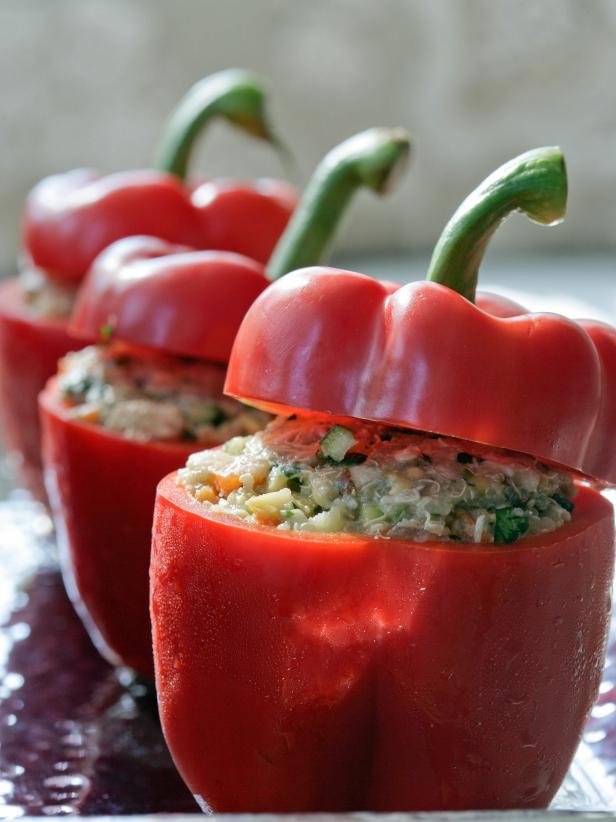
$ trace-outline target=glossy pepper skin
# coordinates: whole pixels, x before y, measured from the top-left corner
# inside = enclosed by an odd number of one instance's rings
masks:
[[[147,680],[154,677],[148,607],[148,573],[152,517],[157,483],[165,474],[182,466],[191,452],[220,443],[220,437],[210,442],[137,443],[92,424],[72,419],[70,404],[61,401],[53,379],[40,399],[44,457],[52,507],[62,548],[62,563],[69,593],[100,651],[114,664],[126,664]],[[270,282],[265,267],[244,256],[227,252],[196,251],[151,237],[128,237],[113,244],[96,259],[79,294],[70,326],[74,335],[121,342],[209,363],[212,377],[211,396],[222,396],[226,365],[237,328],[252,302]],[[337,152],[331,175],[317,174],[317,187],[328,204],[333,196],[337,201],[324,212],[310,203],[315,181],[310,182],[298,211],[301,219],[283,235],[284,253],[277,254],[276,270],[279,274],[309,241],[311,259],[321,259],[353,190],[366,186],[380,193],[386,185],[388,174],[397,171],[409,152],[409,136],[397,130],[376,129],[345,141]],[[315,225],[325,218],[326,226],[315,243]]]
[[[600,681],[609,618],[614,536],[612,506],[594,491],[580,490],[573,521],[556,532],[507,546],[456,545],[368,539],[353,535],[297,534],[241,524],[195,501],[170,475],[159,486],[154,525],[151,576],[151,607],[161,723],[176,765],[192,791],[215,812],[381,811],[545,807],[559,787],[575,750]]]
[[[155,512],[151,574],[151,606],[157,686],[163,730],[178,769],[204,806],[220,812],[412,811],[547,807],[570,763],[599,686],[608,627],[614,554],[613,510],[597,491],[580,486],[571,521],[553,532],[503,545],[456,544],[276,530],[234,518],[194,499],[172,474],[159,485]],[[611,481],[612,457],[606,457],[607,471],[590,459],[589,439],[606,449],[614,429],[612,398],[599,402],[614,355],[614,330],[559,318],[527,315],[520,306],[494,295],[475,296],[477,270],[488,238],[507,213],[519,208],[538,221],[552,223],[564,213],[566,182],[561,152],[544,148],[515,159],[486,181],[452,218],[430,266],[430,282],[400,287],[332,269],[303,269],[268,287],[247,314],[233,346],[225,391],[275,411],[353,416],[521,450],[577,468],[593,466],[603,481]]]
[[[24,211],[22,233],[24,265],[38,268],[51,283],[76,291],[97,254],[117,239],[143,233],[174,243],[186,244],[196,248],[230,250],[263,262],[267,261],[297,202],[296,191],[285,182],[267,179],[245,182],[222,179],[210,179],[196,185],[185,183],[190,149],[205,125],[218,117],[278,146],[266,120],[265,95],[259,79],[247,72],[232,69],[206,78],[194,86],[176,109],[163,133],[156,169],[120,172],[106,176],[92,169],[78,169],[43,179],[29,194]],[[69,332],[67,317],[49,318],[35,314],[21,297],[18,278],[0,286],[0,391],[4,400],[0,409],[8,446],[22,457],[26,485],[39,496],[43,497],[37,397],[55,371],[58,358],[83,346],[83,337],[77,338]],[[17,369],[19,378],[16,391],[11,381]],[[89,338],[97,339],[98,330]]]

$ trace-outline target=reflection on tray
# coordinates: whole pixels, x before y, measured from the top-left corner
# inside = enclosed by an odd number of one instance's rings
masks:
[[[158,725],[154,695],[139,684],[126,689],[112,668],[96,653],[67,599],[53,557],[50,520],[41,508],[19,498],[0,504],[0,738],[0,818],[18,817],[25,814],[48,815],[171,812],[194,812],[198,808],[173,767]]]

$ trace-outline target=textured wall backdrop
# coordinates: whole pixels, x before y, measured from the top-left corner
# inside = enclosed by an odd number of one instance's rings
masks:
[[[0,266],[7,271],[15,254],[19,207],[28,188],[42,175],[82,164],[110,170],[149,164],[159,125],[175,101],[194,80],[211,71],[235,65],[253,68],[270,79],[276,123],[294,148],[305,175],[328,148],[351,133],[374,124],[405,124],[416,136],[413,166],[399,193],[385,204],[375,206],[363,195],[342,239],[345,249],[427,249],[459,199],[495,165],[531,146],[559,142],[567,152],[571,181],[570,215],[564,227],[547,232],[515,220],[498,236],[497,248],[616,249],[616,0],[271,0],[0,0]],[[278,164],[265,147],[253,145],[217,126],[200,152],[197,165],[210,171],[246,175],[279,173]]]

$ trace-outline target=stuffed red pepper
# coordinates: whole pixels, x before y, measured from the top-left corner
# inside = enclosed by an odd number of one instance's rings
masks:
[[[409,152],[409,137],[400,130],[374,129],[351,138],[329,153],[318,167],[293,218],[277,246],[268,269],[245,256],[224,252],[193,251],[149,237],[124,238],[98,256],[81,290],[71,322],[71,333],[87,339],[99,335],[103,342],[67,356],[41,396],[44,454],[49,492],[63,554],[63,569],[69,593],[99,649],[112,662],[128,665],[145,678],[154,677],[148,604],[148,573],[155,486],[166,473],[183,465],[191,452],[226,441],[230,437],[248,435],[265,426],[267,416],[222,395],[226,366],[236,331],[246,311],[271,280],[302,262],[320,260],[326,252],[337,224],[354,191],[363,185],[381,193],[399,170]]]
[[[355,273],[318,268],[296,271],[268,288],[249,310],[236,339],[227,375],[226,393],[281,415],[263,431],[190,456],[185,468],[164,479],[158,489],[153,535],[151,598],[157,690],[163,730],[178,769],[204,809],[222,812],[382,811],[546,807],[569,766],[600,683],[608,624],[614,545],[613,511],[595,485],[616,480],[616,457],[607,446],[615,436],[616,331],[551,315],[533,315],[496,295],[475,295],[477,272],[489,237],[505,216],[517,208],[538,222],[553,223],[564,215],[567,178],[559,149],[538,149],[509,162],[484,182],[456,211],[437,245],[427,281],[397,287]]]
[[[251,134],[277,143],[267,124],[264,105],[265,97],[259,80],[248,72],[232,70],[207,77],[190,90],[172,115],[161,140],[156,170],[129,171],[103,176],[92,169],[80,169],[46,178],[34,188],[27,199],[23,223],[23,250],[20,275],[0,285],[0,408],[7,447],[20,458],[23,481],[37,496],[43,497],[41,474],[40,437],[36,399],[64,354],[84,344],[69,332],[68,321],[80,283],[97,254],[115,240],[131,235],[145,234],[203,249],[233,250],[265,263],[283,230],[297,201],[291,186],[275,180],[258,180],[252,183],[213,179],[192,186],[185,183],[190,150],[200,131],[213,119],[222,118]]]

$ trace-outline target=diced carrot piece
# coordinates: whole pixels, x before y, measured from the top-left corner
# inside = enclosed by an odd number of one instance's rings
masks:
[[[99,421],[99,415],[100,411],[98,406],[87,404],[85,405],[77,406],[69,411],[68,415],[70,419],[74,419],[83,422],[95,423]]]
[[[280,516],[274,512],[270,513],[264,513],[255,513],[254,516],[257,522],[260,524],[268,526],[273,526],[278,525],[282,521]]]
[[[233,491],[241,487],[241,482],[238,474],[223,475],[221,474],[214,474],[214,488],[225,497],[226,497]]]

